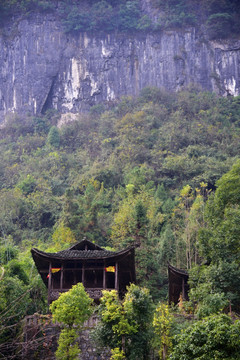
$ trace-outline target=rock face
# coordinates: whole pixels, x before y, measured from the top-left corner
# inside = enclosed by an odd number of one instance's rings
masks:
[[[61,23],[52,15],[43,15],[39,14],[20,21],[15,25],[5,29],[0,37],[0,121],[4,121],[5,115],[10,112],[37,114],[44,112],[49,108],[54,108],[63,113],[73,113],[86,111],[92,106],[101,102],[113,101],[124,95],[137,95],[142,88],[149,86],[154,86],[172,91],[176,91],[190,84],[198,84],[202,89],[216,92],[221,95],[240,95],[240,41],[210,42],[200,38],[194,28],[183,31],[168,31],[151,34],[119,35],[121,34],[91,35],[82,33],[77,36],[66,34],[62,31]]]

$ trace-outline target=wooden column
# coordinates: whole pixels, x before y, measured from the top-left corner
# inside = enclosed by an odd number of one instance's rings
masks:
[[[183,277],[182,280],[182,299],[185,300],[185,282]]]
[[[103,289],[106,289],[106,272],[105,267],[106,269],[106,264],[104,260],[103,274]]]
[[[49,274],[48,281],[48,305],[50,302],[50,292],[52,285],[52,273],[51,269],[52,271],[52,265],[50,261],[49,266],[49,271],[48,276]]]
[[[93,270],[94,278],[94,284],[96,288],[97,285],[97,281],[96,270]]]
[[[172,301],[171,296],[171,281],[169,277],[168,288],[168,304],[171,305],[171,299]]]
[[[49,270],[48,285],[48,289],[51,289],[52,287],[52,265],[50,261],[49,266]]]
[[[85,285],[85,264],[83,261],[82,268],[82,283],[84,287]]]
[[[77,263],[75,260],[74,265],[74,283],[76,286],[77,282],[76,271],[76,267]]]
[[[117,261],[116,260],[115,267],[115,290],[119,291],[119,265]]]
[[[64,271],[63,267],[63,263],[61,263],[61,267],[60,282],[60,290],[64,289],[63,288],[63,271]]]

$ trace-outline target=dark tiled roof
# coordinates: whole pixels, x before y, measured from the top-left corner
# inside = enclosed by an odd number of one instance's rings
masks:
[[[90,258],[94,259],[98,258],[102,258],[115,254],[114,252],[105,250],[66,250],[60,251],[56,253],[46,253],[38,250],[38,253],[52,258],[72,259],[81,259]]]
[[[91,242],[85,238],[83,240],[75,244],[68,249],[69,250],[86,250],[86,246],[87,248],[87,250],[104,250],[104,249],[100,247],[100,246],[96,244]]]
[[[168,263],[168,270],[172,272],[173,274],[177,274],[182,275],[188,277],[189,275],[187,271],[182,269],[179,269],[173,266]]]
[[[54,253],[43,252],[43,251],[33,248],[31,251],[35,262],[36,264],[36,260],[41,258],[44,260],[56,259],[63,260],[61,259],[67,260],[80,259],[78,260],[89,259],[100,259],[115,258],[123,256],[133,250],[133,248],[129,248],[116,252],[105,250],[73,250],[69,249],[61,251]]]

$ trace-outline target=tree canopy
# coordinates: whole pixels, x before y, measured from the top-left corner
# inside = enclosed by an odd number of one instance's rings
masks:
[[[85,31],[94,33],[118,31],[127,33],[136,32],[152,32],[161,31],[165,29],[180,29],[192,26],[199,27],[199,24],[204,24],[207,31],[207,37],[211,39],[227,38],[239,35],[239,18],[240,6],[237,0],[210,1],[204,0],[200,2],[195,0],[151,0],[148,4],[146,12],[146,6],[139,0],[83,0],[79,1],[73,0],[0,0],[0,23],[3,24],[12,16],[27,16],[31,13],[39,12],[45,14],[50,13],[54,13],[62,22],[64,29],[67,33],[77,33],[81,31]]]
[[[13,115],[0,130],[0,200],[1,204],[0,223],[0,287],[4,323],[11,327],[0,332],[0,347],[17,337],[22,318],[26,315],[46,311],[46,291],[30,256],[30,247],[37,247],[44,251],[54,252],[67,248],[85,236],[100,246],[118,250],[132,244],[136,245],[136,270],[138,285],[148,288],[154,301],[167,300],[167,261],[180,268],[188,269],[190,276],[190,302],[183,306],[184,311],[192,311],[198,319],[225,311],[239,311],[239,270],[239,200],[240,104],[239,97],[220,98],[210,93],[193,88],[173,94],[154,88],[145,88],[138,97],[124,97],[118,102],[108,107],[104,104],[93,107],[88,114],[79,114],[76,119],[60,128],[56,127],[60,114],[51,112],[35,117]],[[114,340],[113,355],[115,359],[132,355],[136,350],[123,350],[120,336],[109,327],[105,334],[109,341]],[[125,317],[114,320],[123,322],[123,331],[130,331],[132,342],[140,340],[134,331],[136,323],[141,326],[134,314],[134,320]],[[74,334],[63,331],[62,344],[74,344]],[[117,314],[124,310],[121,302],[111,294],[111,306],[116,307]],[[149,343],[147,338],[141,340],[148,350]],[[141,298],[141,289],[132,296]],[[72,356],[76,355],[78,351],[75,347]],[[138,311],[128,308],[128,313]],[[170,331],[168,337],[173,337]]]

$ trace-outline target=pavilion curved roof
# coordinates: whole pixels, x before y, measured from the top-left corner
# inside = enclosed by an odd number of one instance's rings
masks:
[[[105,250],[98,245],[88,240],[84,237],[80,242],[78,242],[70,247],[68,250],[87,250],[85,249],[92,250]]]
[[[129,247],[120,251],[112,251],[106,250],[95,244],[85,239],[82,240],[82,241],[70,247],[69,249],[60,251],[55,253],[45,252],[35,248],[31,249],[32,256],[36,266],[46,286],[47,286],[47,279],[46,274],[49,270],[49,263],[54,261],[59,262],[79,260],[81,261],[98,260],[121,260],[127,256],[130,255],[134,257],[134,247]]]
[[[126,255],[130,252],[133,251],[134,247],[129,247],[120,251],[114,252],[116,251],[111,251],[104,249],[97,245],[84,238],[82,241],[72,246],[68,249],[53,253],[41,251],[41,250],[34,248],[31,249],[32,256],[36,265],[39,269],[41,262],[49,262],[52,260],[66,261],[69,260],[81,260],[114,259],[118,259]]]
[[[35,248],[31,250],[33,258],[35,258],[35,256],[41,257],[46,259],[67,260],[72,260],[77,259],[81,260],[88,259],[98,259],[115,258],[125,254],[132,250],[132,248],[129,248],[116,252],[105,250],[72,250],[70,249],[61,251],[54,253],[44,252]]]
[[[180,269],[175,267],[169,263],[168,264],[168,272],[169,270],[172,274],[177,275],[179,276],[188,278],[189,276],[188,272],[186,270]]]

